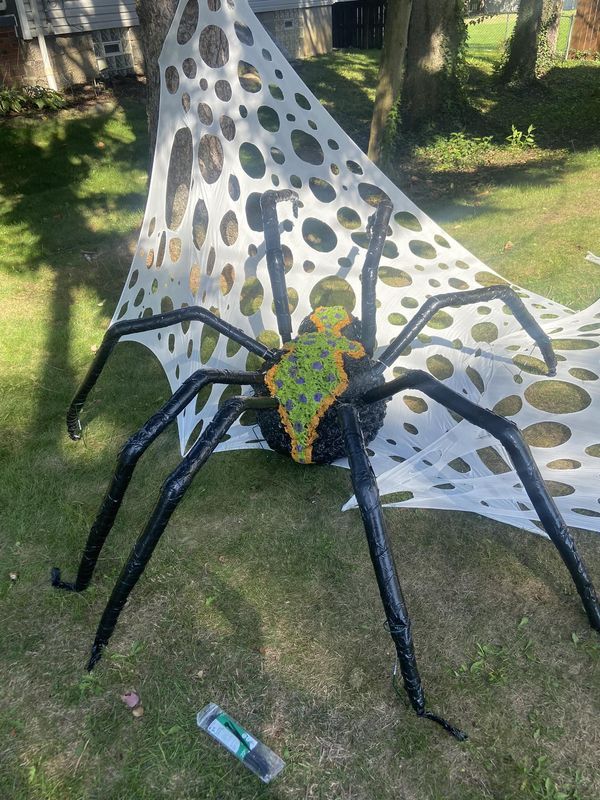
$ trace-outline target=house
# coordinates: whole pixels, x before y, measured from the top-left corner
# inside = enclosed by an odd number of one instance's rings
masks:
[[[125,74],[143,74],[143,59],[139,41],[139,24],[134,0],[0,0],[0,85],[41,84],[56,88],[87,82],[98,76]],[[328,52],[332,46],[332,0],[250,0],[250,5],[283,52],[292,59]]]

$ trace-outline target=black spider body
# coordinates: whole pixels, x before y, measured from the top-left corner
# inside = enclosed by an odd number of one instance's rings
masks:
[[[362,304],[360,321],[340,307],[315,309],[293,337],[276,205],[281,200],[295,200],[294,191],[267,192],[261,198],[267,261],[282,349],[275,352],[200,306],[190,306],[152,317],[117,321],[107,332],[90,368],[67,413],[67,427],[72,439],[80,438],[78,414],[119,337],[173,326],[201,322],[263,359],[263,368],[255,373],[200,368],[182,383],[169,400],[123,447],[111,482],[88,537],[75,582],[63,582],[56,567],[52,572],[53,586],[78,592],[88,587],[101,549],[113,523],[138,460],[152,443],[197,396],[203,387],[213,384],[246,386],[248,394],[227,399],[164,483],[156,506],[125,564],[99,624],[87,669],[93,668],[113,632],[120,613],[166,527],[170,517],[196,475],[232,425],[247,410],[255,410],[263,436],[272,449],[290,456],[300,463],[328,463],[347,455],[356,499],[361,512],[375,574],[408,698],[417,714],[435,721],[461,740],[464,734],[426,709],[424,693],[417,667],[408,613],[399,582],[367,445],[383,425],[387,400],[406,389],[417,390],[470,423],[491,433],[503,446],[544,527],[570,573],[593,629],[600,631],[600,606],[591,579],[517,425],[473,402],[421,370],[405,370],[401,376],[386,383],[382,375],[440,308],[503,301],[542,351],[550,375],[554,373],[556,361],[551,342],[511,287],[500,285],[430,297],[390,344],[374,357],[376,338],[376,282],[392,208],[390,200],[383,200],[377,210],[361,278]]]

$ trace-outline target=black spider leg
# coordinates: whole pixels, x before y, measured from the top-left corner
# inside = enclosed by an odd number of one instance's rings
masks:
[[[276,207],[279,202],[289,201],[293,202],[293,213],[297,218],[298,200],[298,194],[292,190],[284,190],[276,191],[270,190],[261,195],[260,201],[264,231],[266,259],[274,300],[275,311],[279,333],[284,344],[292,339],[292,325],[285,276],[284,261],[280,238],[279,225]]]
[[[133,320],[118,321],[109,327],[86,375],[69,406],[66,418],[69,436],[74,440],[79,440],[81,428],[79,414],[89,393],[95,384],[114,347],[122,336],[140,333],[163,328],[183,322],[200,321],[254,353],[263,358],[274,358],[274,352],[239,329],[220,319],[208,310],[197,306],[191,306],[149,317]]]
[[[103,650],[113,632],[120,614],[130,593],[142,574],[171,516],[197,473],[205,463],[229,428],[245,410],[275,408],[278,404],[274,398],[238,397],[227,401],[217,413],[212,421],[178,466],[168,477],[161,488],[158,501],[144,530],[137,540],[119,577],[108,602],[99,624],[87,669],[91,670],[100,658]]]
[[[199,370],[183,382],[170,399],[135,433],[127,441],[118,456],[115,472],[90,531],[81,559],[76,579],[73,583],[61,581],[61,570],[55,566],[51,572],[52,585],[58,588],[77,592],[85,590],[89,584],[102,548],[111,529],[136,466],[143,454],[157,437],[171,424],[175,421],[178,415],[206,385],[216,383],[225,384],[256,385],[265,383],[261,373],[231,372],[223,370]]]
[[[376,340],[376,287],[379,264],[385,243],[389,220],[393,207],[392,201],[385,197],[379,204],[376,213],[369,218],[367,231],[371,236],[361,275],[361,316],[362,328],[361,341],[368,355],[372,356],[375,348]]]
[[[386,616],[388,628],[395,645],[405,690],[414,709],[419,716],[428,718],[440,724],[451,734],[461,741],[467,738],[466,734],[435,714],[426,710],[424,693],[416,661],[409,616],[400,585],[382,510],[377,483],[366,450],[357,411],[353,406],[341,403],[338,407],[338,414],[343,433],[350,466],[353,487],[364,525],[371,557]]]
[[[447,293],[428,298],[420,309],[388,346],[378,358],[382,370],[393,363],[400,354],[418,334],[438,310],[447,307],[457,307],[478,303],[485,303],[495,300],[501,300],[509,307],[522,327],[538,345],[548,369],[548,375],[555,375],[557,360],[552,348],[552,343],[516,293],[510,286],[496,285],[477,289]]]
[[[571,576],[580,596],[592,628],[600,632],[600,605],[592,581],[578,552],[574,541],[554,501],[548,492],[532,454],[516,424],[476,404],[421,370],[411,370],[401,377],[366,392],[362,400],[369,403],[383,400],[405,389],[416,389],[475,425],[489,432],[504,446],[545,530],[557,549]]]

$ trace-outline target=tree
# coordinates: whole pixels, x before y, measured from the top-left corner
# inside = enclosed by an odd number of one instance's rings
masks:
[[[177,7],[178,0],[136,0],[137,11],[140,22],[140,40],[145,63],[145,70],[147,90],[147,109],[149,130],[150,160],[151,164],[156,141],[156,135],[158,120],[160,85],[160,73],[158,61],[163,44]]]
[[[464,104],[466,24],[464,20],[465,0],[422,0],[412,4],[406,0],[389,0],[385,34],[369,146],[369,158],[378,159],[385,144],[394,140],[397,129],[414,130],[436,121],[448,111],[454,111]]]
[[[412,5],[412,0],[388,0],[385,22],[385,28],[375,101],[369,139],[368,156],[374,162],[378,162],[385,147],[385,140],[395,138],[397,123],[397,113],[394,117],[400,100],[404,71],[408,31]]]
[[[562,0],[520,0],[517,19],[513,33],[507,45],[506,57],[499,70],[499,76],[505,82],[524,84],[532,83],[547,70],[555,53],[562,6]]]

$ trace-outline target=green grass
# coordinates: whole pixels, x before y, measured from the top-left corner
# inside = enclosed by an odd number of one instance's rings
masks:
[[[357,511],[337,512],[350,493],[349,475],[333,468],[305,469],[272,453],[246,452],[214,456],[178,510],[125,611],[102,662],[91,677],[83,670],[97,621],[121,566],[164,477],[179,459],[174,430],[155,443],[140,465],[89,591],[76,597],[50,589],[47,573],[54,563],[71,575],[121,444],[168,395],[166,382],[151,354],[132,345],[119,346],[86,407],[84,440],[73,444],[64,433],[64,411],[110,318],[127,270],[145,199],[146,134],[143,102],[130,98],[120,104],[2,123],[0,234],[0,377],[2,388],[0,455],[0,797],[12,800],[62,800],[316,798],[463,800],[592,800],[600,795],[597,756],[600,645],[587,623],[568,576],[551,546],[543,540],[472,515],[404,509],[387,515],[412,619],[419,661],[431,706],[470,732],[469,742],[461,746],[434,726],[415,718],[391,687],[392,652]],[[406,148],[395,177],[463,242],[508,277],[561,301],[582,307],[600,294],[597,268],[582,260],[588,248],[598,252],[598,203],[597,66],[558,68],[540,95],[489,94],[484,72],[473,71],[472,95],[477,111],[465,136],[493,136],[492,152],[457,166],[445,164],[444,144],[434,138]],[[376,53],[319,58],[301,68],[314,90],[363,143],[377,69]],[[217,701],[286,759],[286,771],[268,789],[195,728],[195,712],[209,701]],[[539,147],[531,152],[510,152],[502,138],[511,122],[537,125]],[[600,539],[589,532],[575,535],[593,575],[600,581]],[[146,714],[136,721],[118,697],[132,688],[140,693]]]
[[[476,60],[492,63],[502,55],[505,44],[512,34],[516,20],[516,13],[514,14],[501,14],[490,17],[486,17],[480,22],[469,24],[468,28],[469,32],[468,47],[469,57]],[[571,23],[571,19],[574,15],[574,11],[561,13],[557,43],[557,52],[562,59],[565,55]]]

